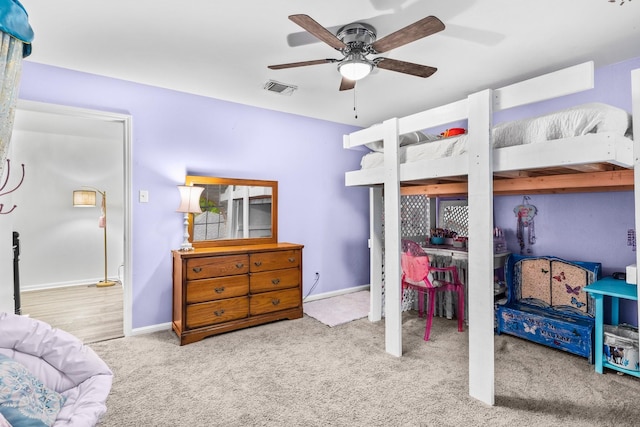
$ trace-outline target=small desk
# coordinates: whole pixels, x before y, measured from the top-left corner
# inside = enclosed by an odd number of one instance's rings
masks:
[[[429,256],[439,256],[450,257],[453,259],[468,260],[468,248],[458,248],[451,245],[442,245],[424,244],[420,246]],[[497,269],[504,266],[508,257],[512,253],[507,251],[507,252],[498,253],[494,254],[494,267]]]
[[[439,267],[447,267],[452,265],[458,268],[459,277],[464,286],[465,302],[465,320],[468,320],[468,293],[467,289],[468,285],[468,248],[457,248],[451,245],[442,245],[424,244],[420,246],[429,256],[432,266]],[[454,308],[452,292],[445,292],[436,294],[435,312],[434,315],[440,317],[453,318]],[[507,259],[511,253],[508,252],[494,254],[494,269],[504,267]]]
[[[602,374],[605,367],[625,373],[633,376],[640,377],[640,372],[625,369],[603,360],[604,314],[604,297],[607,296],[611,297],[611,325],[617,325],[619,321],[619,299],[622,298],[632,300],[638,300],[637,286],[611,277],[606,277],[585,287],[584,290],[592,295],[595,301],[595,347],[594,351],[595,355],[595,368],[596,372]]]

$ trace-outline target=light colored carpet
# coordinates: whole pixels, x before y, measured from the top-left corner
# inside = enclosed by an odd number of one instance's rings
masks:
[[[370,304],[370,294],[368,290],[365,290],[313,301],[303,303],[303,309],[304,313],[331,327],[332,327],[368,316]]]
[[[165,331],[90,344],[115,372],[113,387],[107,403],[108,411],[99,427],[164,426],[178,427],[221,426],[315,427],[336,426],[354,427],[401,426],[510,426],[543,427],[637,426],[640,419],[640,380],[606,371],[604,375],[597,374],[585,359],[506,335],[494,337],[496,406],[488,406],[468,396],[468,334],[457,332],[457,321],[434,317],[431,342],[423,341],[424,319],[418,319],[415,311],[403,315],[403,357],[397,359],[384,351],[384,321],[374,323],[361,319],[331,328],[308,316],[295,320],[281,321],[211,337],[182,347],[175,333]]]

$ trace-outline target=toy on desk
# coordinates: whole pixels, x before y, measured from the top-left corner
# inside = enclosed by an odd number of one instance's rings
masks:
[[[465,237],[459,237],[461,236],[454,238],[452,245],[456,248],[463,248],[467,246],[467,238]]]
[[[456,232],[452,230],[441,228],[434,228],[430,230],[431,234],[430,240],[431,244],[437,245],[441,245],[443,244],[448,245],[452,245],[454,240],[457,236]]]
[[[626,282],[626,273],[622,272],[614,272],[612,275],[613,278],[619,280],[625,280]]]

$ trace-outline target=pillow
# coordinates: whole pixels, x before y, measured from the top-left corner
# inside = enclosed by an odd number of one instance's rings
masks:
[[[14,427],[37,427],[50,426],[55,422],[57,415],[67,399],[55,391],[48,388],[37,378],[30,373],[25,366],[4,355],[0,354],[0,414]]]
[[[425,134],[419,131],[404,134],[399,136],[399,145],[400,147],[413,144],[417,144],[422,142],[429,141],[429,142],[438,140],[441,138],[437,135]],[[383,152],[383,141],[380,140],[365,144],[365,146],[373,151],[378,152]]]

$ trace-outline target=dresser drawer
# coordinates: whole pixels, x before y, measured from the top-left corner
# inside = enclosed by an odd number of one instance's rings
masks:
[[[188,259],[186,263],[186,276],[187,280],[192,280],[231,275],[246,274],[249,270],[249,256],[246,254],[230,255],[210,257],[196,258]]]
[[[190,329],[229,321],[247,317],[249,312],[249,297],[240,297],[228,299],[188,305],[186,309],[186,326]]]
[[[300,270],[297,268],[292,268],[290,269],[276,270],[257,273],[252,273],[250,276],[250,291],[252,294],[288,288],[297,287],[300,282]]]
[[[296,288],[279,291],[268,292],[252,295],[250,298],[250,314],[255,315],[273,312],[298,307],[300,306],[300,290]]]
[[[250,271],[253,272],[290,268],[297,267],[300,265],[301,254],[301,250],[291,250],[287,251],[262,252],[250,254]]]
[[[249,276],[245,274],[239,275],[187,281],[186,292],[186,302],[189,304],[229,298],[248,295],[249,289]]]

